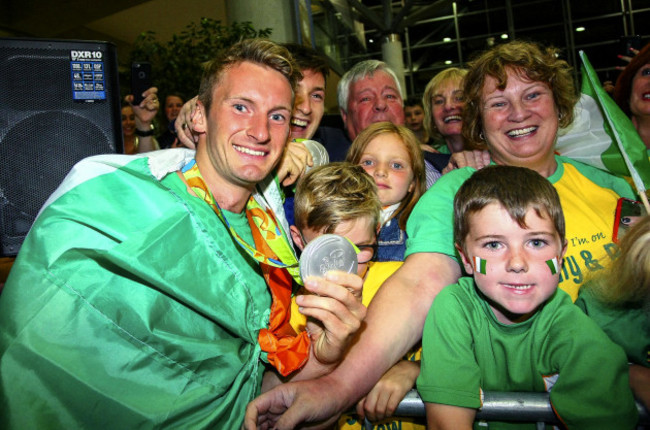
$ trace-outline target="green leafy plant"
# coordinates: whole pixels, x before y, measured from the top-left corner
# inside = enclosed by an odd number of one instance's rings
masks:
[[[139,35],[134,44],[134,48],[129,57],[129,64],[133,61],[149,61],[152,66],[152,79],[162,97],[171,93],[181,94],[186,99],[197,94],[202,72],[202,64],[214,58],[222,50],[245,38],[268,37],[273,31],[269,28],[255,30],[250,22],[234,23],[230,25],[222,25],[220,21],[208,18],[202,18],[198,24],[193,22],[189,24],[178,34],[174,34],[171,40],[167,42],[159,42],[156,38],[156,33],[152,31],[143,32]],[[130,86],[126,86],[127,92]]]

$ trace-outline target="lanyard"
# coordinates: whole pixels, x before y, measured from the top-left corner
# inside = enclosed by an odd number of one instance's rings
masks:
[[[270,256],[247,243],[232,227],[229,223],[201,175],[195,160],[192,160],[181,170],[188,184],[198,197],[210,205],[219,218],[227,227],[231,235],[239,245],[243,249],[254,259],[260,263],[274,267],[287,269],[297,283],[303,285],[299,273],[298,263],[293,252],[276,220],[271,210],[262,208],[252,195],[249,199],[246,206],[247,216],[254,221],[254,225],[276,255]],[[291,263],[286,265],[282,260]]]

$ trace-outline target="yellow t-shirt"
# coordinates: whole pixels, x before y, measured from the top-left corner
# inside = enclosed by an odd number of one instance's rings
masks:
[[[569,294],[574,302],[577,298],[579,289],[588,274],[606,268],[617,255],[619,251],[612,239],[615,214],[617,203],[620,197],[615,191],[598,185],[581,173],[572,164],[564,163],[564,175],[554,185],[560,197],[566,224],[566,238],[568,245],[560,276],[559,287]],[[585,211],[584,202],[593,202],[589,207],[589,211]]]
[[[559,288],[567,292],[575,302],[580,287],[590,273],[605,269],[616,256],[619,250],[612,240],[617,201],[620,197],[635,198],[634,193],[624,179],[613,176],[594,168],[561,156],[556,156],[557,164],[556,172],[548,178],[559,194],[566,222],[567,253],[560,271]],[[405,256],[421,252],[444,254],[459,261],[453,238],[453,200],[459,188],[476,170],[469,167],[455,170],[443,176],[421,197],[410,216],[407,225],[408,238]]]

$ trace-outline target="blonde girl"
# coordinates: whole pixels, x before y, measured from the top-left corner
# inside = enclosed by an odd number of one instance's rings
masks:
[[[414,206],[425,190],[425,168],[421,147],[416,137],[408,128],[387,122],[374,123],[361,132],[353,142],[348,152],[346,161],[362,166],[367,173],[372,176],[378,188],[378,193],[382,206],[381,226],[378,238],[378,261],[403,261],[406,241],[406,222]]]
[[[620,254],[608,269],[599,271],[581,290],[576,304],[600,326],[612,340],[623,348],[631,364],[629,369],[630,383],[636,397],[642,401],[646,407],[650,407],[650,216],[644,216],[625,235],[620,243]]]

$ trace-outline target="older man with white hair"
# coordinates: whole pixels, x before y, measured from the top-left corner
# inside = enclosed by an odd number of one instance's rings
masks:
[[[403,106],[404,93],[396,74],[385,62],[377,60],[365,60],[354,65],[340,80],[337,89],[337,94],[340,113],[344,123],[345,133],[341,130],[328,127],[320,127],[314,138],[322,143],[328,151],[331,161],[343,160],[351,143],[359,133],[373,123],[386,121],[398,125],[405,125],[405,118]],[[431,186],[440,175],[439,171],[428,161],[426,163],[427,187]]]
[[[404,94],[396,75],[385,62],[377,60],[366,60],[356,64],[344,74],[337,86],[337,94],[339,109],[344,125],[344,130],[324,126],[320,126],[313,138],[323,144],[328,151],[331,161],[344,161],[348,149],[351,143],[361,131],[373,123],[385,121],[400,125],[404,124],[403,98]]]

